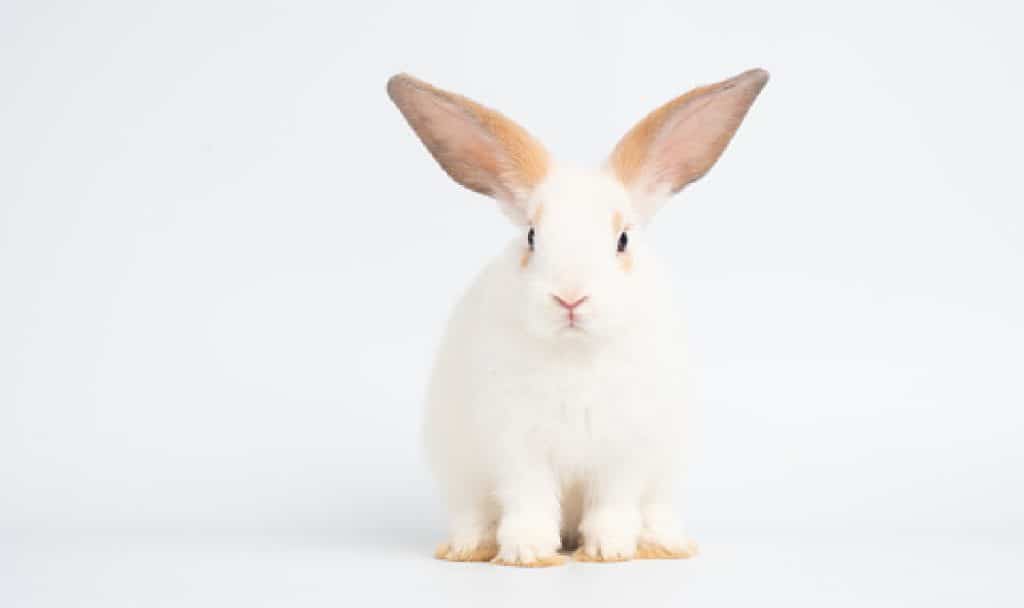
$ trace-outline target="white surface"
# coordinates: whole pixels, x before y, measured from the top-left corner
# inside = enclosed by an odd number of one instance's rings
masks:
[[[701,410],[686,515],[699,541],[724,538],[722,561],[624,566],[652,588],[710,600],[756,597],[760,589],[819,604],[965,598],[993,592],[992,606],[1006,601],[1013,590],[1006,576],[1020,544],[988,544],[975,538],[1018,538],[1024,528],[1024,198],[1019,174],[1022,107],[1020,15],[1003,2],[523,3],[6,2],[0,8],[0,529],[65,539],[46,554],[45,544],[16,561],[12,585],[24,605],[73,604],[69,592],[106,580],[106,592],[125,603],[145,592],[167,604],[200,604],[200,599],[340,597],[348,587],[388,594],[432,586],[471,596],[538,591],[628,600],[647,587],[631,575],[580,568],[516,575],[487,568],[448,569],[424,558],[442,532],[440,511],[417,446],[422,390],[432,351],[455,293],[512,232],[488,200],[453,186],[420,147],[384,94],[385,78],[404,70],[502,109],[546,141],[557,155],[597,163],[629,126],[656,105],[698,84],[762,65],[773,78],[721,161],[706,178],[667,206],[652,228],[686,304]],[[206,536],[291,534],[339,539],[324,549],[255,549],[188,544],[165,552],[158,544],[90,555],[65,544],[93,529]],[[400,552],[349,541],[353,530],[400,530],[387,538]],[[715,531],[757,530],[761,542]],[[838,532],[851,537],[850,551],[829,543]]]
[[[454,564],[431,560],[406,536],[361,539],[219,539],[215,540],[117,539],[32,544],[22,548],[14,572],[10,607],[27,608],[38,606],[115,607],[128,606],[348,606],[357,605],[478,606],[571,605],[596,606],[746,606],[750,605],[907,607],[984,606],[988,608],[1019,607],[1024,598],[1018,578],[1022,564],[1017,539],[868,535],[853,539],[839,535],[818,538],[762,535],[714,539],[700,558],[686,561],[642,561],[615,565],[573,563],[559,568],[532,570],[494,567],[486,564]]]

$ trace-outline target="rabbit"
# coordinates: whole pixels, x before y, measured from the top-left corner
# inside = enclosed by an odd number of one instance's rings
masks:
[[[573,558],[580,561],[619,561],[637,558],[686,558],[695,554],[698,546],[686,536],[673,506],[673,489],[680,467],[686,383],[680,319],[665,270],[645,237],[644,228],[665,200],[702,176],[715,164],[769,78],[766,70],[754,69],[713,85],[699,87],[654,110],[621,138],[602,168],[587,171],[558,163],[528,131],[492,109],[402,73],[389,78],[387,92],[419,139],[446,173],[462,186],[495,199],[518,233],[475,279],[455,307],[440,346],[428,388],[424,430],[427,456],[447,503],[451,527],[449,540],[438,548],[435,557],[453,561],[485,561],[520,567],[555,566]]]

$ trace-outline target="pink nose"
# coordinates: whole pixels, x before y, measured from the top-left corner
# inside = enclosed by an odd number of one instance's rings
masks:
[[[574,301],[570,301],[552,293],[552,297],[556,300],[558,304],[570,311],[572,311],[578,306],[588,299],[588,296],[584,296],[580,297]]]

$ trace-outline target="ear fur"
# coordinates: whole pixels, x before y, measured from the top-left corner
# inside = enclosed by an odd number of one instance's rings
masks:
[[[427,149],[451,178],[468,189],[493,197],[509,206],[520,206],[535,186],[548,174],[549,160],[546,150],[523,128],[499,113],[462,96],[438,89],[407,74],[398,74],[389,79],[387,86],[388,94]]]
[[[754,69],[719,83],[697,88],[665,104],[652,112],[629,131],[616,146],[607,162],[618,179],[637,197],[641,212],[649,216],[663,200],[704,175],[713,166],[728,144],[754,101],[770,77],[764,69]]]

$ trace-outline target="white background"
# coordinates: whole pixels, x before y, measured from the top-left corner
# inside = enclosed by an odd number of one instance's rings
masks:
[[[1020,178],[1023,82],[1019,18],[1002,3],[606,2],[553,3],[35,2],[6,0],[0,11],[0,484],[0,605],[348,605],[354,598],[452,604],[551,601],[736,604],[782,600],[819,605],[1021,604],[1011,577],[1024,562],[1024,198]],[[529,128],[562,158],[596,165],[636,119],[679,93],[760,65],[773,77],[717,168],[661,211],[652,228],[657,247],[669,261],[686,310],[700,403],[685,515],[705,554],[694,561],[570,567],[540,573],[446,564],[429,559],[444,530],[440,506],[421,459],[418,432],[424,383],[449,307],[476,270],[514,233],[488,199],[459,189],[435,166],[383,92],[387,76],[403,70],[498,108]]]

